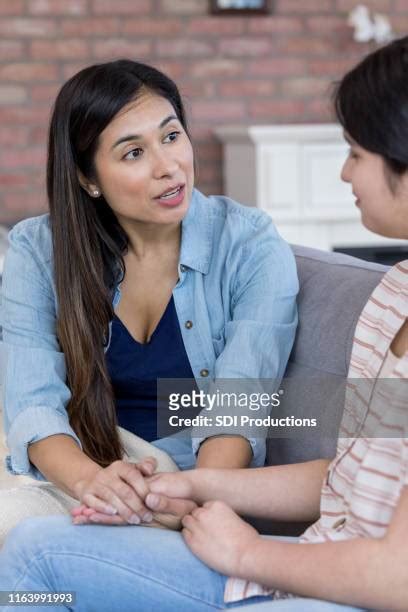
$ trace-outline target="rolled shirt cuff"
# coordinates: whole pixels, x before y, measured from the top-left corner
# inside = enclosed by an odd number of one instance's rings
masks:
[[[62,434],[71,436],[82,450],[82,446],[78,437],[70,426],[66,413],[62,414],[55,409],[48,406],[38,406],[27,408],[18,414],[13,420],[7,435],[7,446],[10,454],[5,458],[5,465],[8,472],[14,475],[23,475],[30,476],[37,480],[46,480],[40,471],[30,462],[28,454],[28,445],[54,435]]]

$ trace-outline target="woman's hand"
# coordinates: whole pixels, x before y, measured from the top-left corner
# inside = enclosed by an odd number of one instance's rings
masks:
[[[181,519],[197,507],[195,502],[190,499],[192,492],[192,480],[190,476],[192,472],[163,473],[152,476],[156,464],[152,462],[152,458],[147,458],[140,463],[134,465],[145,478],[145,485],[149,491],[143,500],[148,512],[154,512],[154,520],[147,521],[147,524],[175,529],[181,529]],[[112,516],[105,512],[98,511],[93,507],[83,504],[70,511],[75,524],[97,523],[113,525],[119,525],[128,524],[128,521],[118,514]],[[141,520],[146,523],[146,519]]]
[[[228,506],[224,502],[216,501],[211,501],[196,509],[190,514],[184,517],[182,521],[183,527],[182,534],[187,544],[194,554],[210,567],[225,575],[246,578],[242,574],[242,569],[245,557],[250,550],[255,547],[260,537],[257,531],[251,526],[245,522]]]
[[[116,461],[106,468],[99,470],[92,479],[79,481],[75,487],[75,492],[81,503],[80,507],[73,509],[71,513],[76,524],[87,522],[98,522],[111,525],[126,524],[139,524],[143,521],[149,523],[153,518],[151,511],[145,506],[144,500],[148,492],[148,487],[144,477],[153,475],[157,463],[154,458],[148,457],[138,464],[129,463],[124,461]]]

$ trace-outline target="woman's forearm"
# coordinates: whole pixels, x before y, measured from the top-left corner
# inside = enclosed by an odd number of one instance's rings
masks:
[[[69,495],[75,498],[78,498],[76,487],[81,480],[85,480],[93,477],[101,467],[85,455],[73,438],[64,434],[49,436],[49,437],[29,445],[28,450],[29,459],[44,476],[49,481],[53,483]]]
[[[200,469],[187,473],[192,482],[194,500],[201,504],[214,499],[223,501],[229,505],[239,514],[257,517],[271,518],[276,520],[299,521],[317,520],[319,514],[321,487],[327,471],[329,460],[323,459],[297,464],[249,469],[227,470]]]
[[[366,608],[406,610],[408,599],[408,585],[407,556],[402,544],[397,551],[386,539],[370,539],[356,538],[348,541],[305,544],[295,544],[258,538],[256,545],[243,556],[240,577],[254,581],[267,586],[302,596],[332,601]]]

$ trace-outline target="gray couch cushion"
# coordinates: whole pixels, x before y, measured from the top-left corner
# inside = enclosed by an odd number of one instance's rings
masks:
[[[283,415],[306,416],[318,418],[323,426],[318,435],[301,434],[299,438],[269,439],[267,447],[267,463],[271,465],[296,462],[334,455],[337,441],[337,426],[342,414],[344,402],[344,385],[348,369],[354,332],[360,314],[369,296],[387,269],[385,266],[366,262],[346,255],[326,252],[299,246],[294,246],[300,285],[298,300],[299,324],[294,345],[285,376],[291,379],[287,385],[283,384],[285,395],[282,405]],[[325,431],[328,436],[321,436]]]

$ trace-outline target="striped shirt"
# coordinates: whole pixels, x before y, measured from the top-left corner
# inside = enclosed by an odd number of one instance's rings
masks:
[[[370,297],[360,317],[356,327],[346,389],[344,414],[340,428],[336,456],[329,466],[326,478],[322,487],[319,520],[307,529],[300,538],[300,543],[311,543],[346,540],[357,537],[381,538],[386,533],[404,485],[408,485],[408,351],[398,360],[390,351],[391,343],[408,317],[408,259],[390,269]],[[269,595],[274,599],[293,597],[288,594],[240,579],[228,578],[224,595],[225,602],[237,601],[258,595]]]

